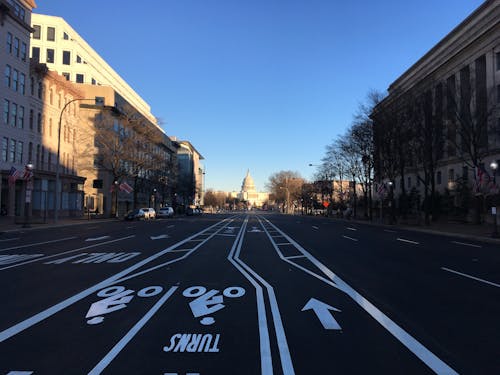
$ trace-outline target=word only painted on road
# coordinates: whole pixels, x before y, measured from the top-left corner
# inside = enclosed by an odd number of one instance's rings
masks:
[[[43,254],[2,254],[4,255],[0,255],[0,265],[6,265],[24,261],[27,260],[42,257],[45,255]]]
[[[201,353],[201,352],[208,353],[218,353],[219,351],[218,345],[220,338],[220,334],[204,334],[179,333],[172,335],[169,346],[164,346],[163,350],[164,352]]]
[[[51,261],[43,263],[46,264],[59,264],[71,262],[73,264],[87,264],[92,263],[96,264],[103,263],[121,263],[129,260],[141,254],[141,252],[133,252],[129,253],[121,252],[116,253],[82,253],[64,258],[58,259]]]
[[[134,297],[135,290],[126,289],[124,286],[112,286],[102,290],[97,293],[98,297],[105,298],[96,302],[92,303],[87,313],[85,319],[90,319],[86,322],[91,325],[101,324],[104,320],[103,314],[104,315],[126,308]],[[159,286],[150,286],[142,289],[137,292],[138,297],[146,298],[155,296],[162,292],[163,288]]]
[[[196,298],[188,304],[189,305],[195,318],[203,317],[200,321],[201,324],[208,325],[215,323],[215,318],[208,316],[224,308],[224,297],[231,298],[237,298],[242,297],[245,293],[245,289],[241,287],[229,287],[224,290],[221,295],[219,290],[213,289],[207,292],[206,288],[202,286],[194,286],[183,290],[183,296],[190,298]]]

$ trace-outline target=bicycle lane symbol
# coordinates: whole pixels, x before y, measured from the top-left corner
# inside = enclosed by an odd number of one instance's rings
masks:
[[[101,324],[104,320],[104,315],[126,308],[134,297],[135,290],[126,289],[124,286],[112,286],[102,290],[97,293],[98,297],[105,298],[96,302],[92,303],[85,317],[88,324],[92,325]],[[157,295],[163,291],[163,288],[159,286],[150,286],[142,289],[137,292],[137,296],[143,298],[152,297]]]
[[[221,295],[219,290],[213,289],[207,292],[206,288],[202,286],[194,286],[183,290],[183,296],[190,298],[196,298],[188,304],[195,318],[204,317],[199,321],[203,325],[212,325],[216,320],[211,316],[206,315],[211,315],[225,307],[224,303],[224,297],[231,298],[237,298],[242,297],[245,293],[245,289],[241,287],[229,287],[223,290],[222,295]]]

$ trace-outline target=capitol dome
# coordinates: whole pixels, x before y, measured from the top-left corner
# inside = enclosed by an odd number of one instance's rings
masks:
[[[243,181],[241,191],[244,192],[251,192],[255,191],[255,184],[253,179],[250,174],[249,169]]]

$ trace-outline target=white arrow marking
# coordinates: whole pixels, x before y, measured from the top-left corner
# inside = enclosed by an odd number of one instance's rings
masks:
[[[169,238],[169,235],[165,234],[157,236],[150,236],[151,241],[152,240],[156,240],[160,239]]]
[[[316,315],[325,329],[334,330],[341,330],[340,326],[329,311],[330,310],[337,311],[335,312],[340,312],[341,310],[335,308],[312,297],[306,304],[301,311],[313,310]]]
[[[105,239],[110,238],[110,236],[100,236],[102,237],[89,238],[85,240],[86,242],[93,241],[97,241]]]

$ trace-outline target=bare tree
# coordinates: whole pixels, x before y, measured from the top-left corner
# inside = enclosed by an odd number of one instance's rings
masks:
[[[300,200],[302,191],[302,187],[304,180],[298,172],[288,171],[281,171],[275,173],[269,177],[269,180],[265,187],[275,196],[276,201],[283,203],[286,208],[286,212],[289,212],[292,201]]]

